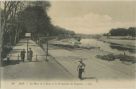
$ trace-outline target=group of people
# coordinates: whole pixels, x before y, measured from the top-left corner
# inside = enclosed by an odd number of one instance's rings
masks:
[[[31,49],[30,47],[27,53],[27,60],[32,61],[33,53],[33,51]],[[24,63],[25,59],[25,55],[26,53],[25,49],[23,49],[20,54],[22,62],[23,61]]]

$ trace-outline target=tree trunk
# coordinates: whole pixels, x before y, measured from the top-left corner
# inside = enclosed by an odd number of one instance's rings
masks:
[[[14,46],[17,42],[17,28],[15,31],[14,43]]]

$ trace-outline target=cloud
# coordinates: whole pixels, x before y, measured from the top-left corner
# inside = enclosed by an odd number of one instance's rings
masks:
[[[122,29],[123,27],[127,28],[131,26],[136,26],[134,12],[135,3],[134,5],[133,2],[100,2],[102,3],[96,2],[84,2],[80,1],[76,2],[56,2],[52,1],[51,4],[52,4],[51,8],[50,8],[48,13],[51,18],[53,24],[61,27],[66,28],[70,30],[72,30],[78,33],[94,34],[99,33],[105,33],[109,31],[110,29],[115,28],[121,27]]]
[[[90,13],[83,16],[71,17],[59,17],[59,16],[57,17],[53,16],[50,14],[52,21],[54,25],[57,25],[64,28],[75,31],[76,33],[80,33],[91,34],[104,33],[108,32],[111,28],[122,27],[128,27],[132,25],[133,27],[134,23],[124,22],[116,22],[108,15],[101,15],[93,13]]]

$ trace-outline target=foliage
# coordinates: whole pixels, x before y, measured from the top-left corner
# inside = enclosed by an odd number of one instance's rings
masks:
[[[21,13],[23,13],[22,18],[23,16],[24,27],[26,28],[27,32],[31,32],[33,36],[37,37],[39,35],[45,33],[45,31],[48,31],[46,30],[50,28],[46,28],[50,26],[47,25],[50,25],[50,19],[46,16],[45,16],[43,8],[42,8],[38,6],[34,6],[32,7],[28,7]]]
[[[53,31],[52,35],[63,36],[63,37],[66,36],[71,36],[75,35],[75,32],[73,31],[68,30],[64,28],[62,28],[58,26],[53,26]]]
[[[66,30],[66,29],[55,26],[52,24],[50,18],[47,13],[48,8],[51,6],[49,2],[47,1],[12,1],[2,1],[0,4],[2,3],[3,7],[4,8],[0,8],[1,10],[1,31],[0,40],[2,45],[0,45],[1,46],[0,53],[4,54],[6,57],[5,53],[6,54],[11,50],[9,50],[6,48],[4,48],[8,46],[5,46],[10,44],[10,46],[11,46],[15,45],[18,41],[24,37],[26,32],[28,32],[32,33],[32,39],[36,41],[39,40],[39,37],[47,36],[57,36],[55,35],[68,36],[76,34],[72,31]],[[6,49],[9,51],[4,52],[5,50]]]
[[[109,33],[112,35],[110,36],[130,36],[135,37],[136,35],[136,27],[131,27],[127,29],[123,28],[121,28],[111,29]]]
[[[0,4],[4,5],[2,6],[4,7],[0,9],[2,9],[1,12],[1,33],[0,38],[1,42],[1,46],[0,49],[1,47],[0,53],[1,51],[1,56],[2,58],[4,54],[5,56],[7,52],[8,53],[11,49],[11,45],[17,44],[16,43],[20,38],[21,29],[20,31],[19,28],[20,30],[20,26],[18,22],[18,13],[21,9],[23,5],[22,2],[18,1],[2,1]]]

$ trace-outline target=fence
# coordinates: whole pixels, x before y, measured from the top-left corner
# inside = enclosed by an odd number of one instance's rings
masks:
[[[3,61],[8,61],[6,62],[10,61],[15,60],[19,62],[22,61],[21,57],[18,53],[18,55],[13,55],[9,54],[6,58],[3,59]],[[38,55],[36,54],[32,56],[32,61],[42,61],[43,60],[48,61],[47,57],[50,55]],[[28,60],[29,61],[27,58],[26,56],[24,60]],[[42,58],[41,59],[41,57],[42,57]]]

